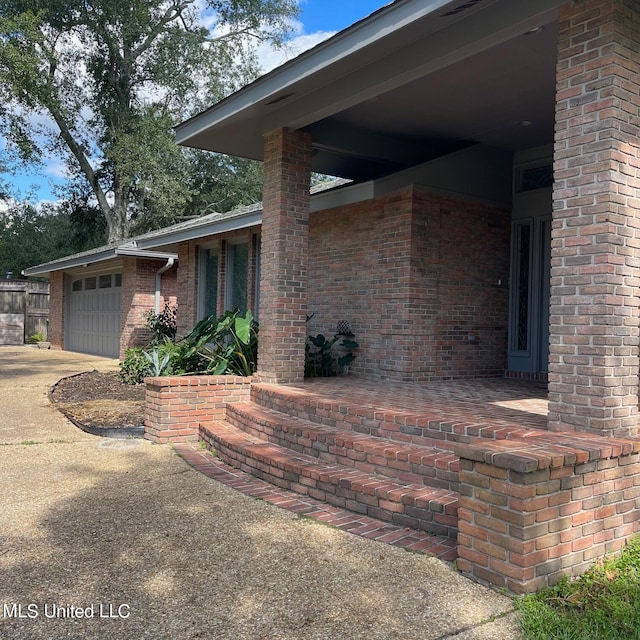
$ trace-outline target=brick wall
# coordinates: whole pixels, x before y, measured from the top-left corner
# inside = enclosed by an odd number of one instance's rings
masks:
[[[416,196],[413,226],[412,269],[412,288],[409,303],[412,313],[412,322],[408,328],[407,347],[413,354],[412,370],[443,379],[483,376],[503,375],[506,369],[507,343],[509,257],[510,245],[510,212],[486,205],[435,196],[419,191]],[[423,348],[418,350],[411,345],[411,327],[421,327]],[[426,356],[429,368],[422,362]]]
[[[63,271],[55,271],[50,273],[49,320],[49,340],[51,343],[51,348],[59,350],[64,349],[64,319],[66,299],[65,279]]]
[[[640,442],[608,439],[582,434],[569,436],[551,433],[544,435],[544,441],[491,441],[481,438],[470,444],[457,445],[455,452],[460,458],[460,497],[457,565],[461,572],[477,580],[505,588],[519,594],[555,584],[562,575],[574,577],[585,571],[595,559],[609,552],[620,550],[632,536],[640,531]]]
[[[163,266],[162,262],[155,260],[148,260],[132,257],[124,257],[123,262],[122,289],[121,294],[121,323],[120,356],[122,358],[126,349],[139,346],[145,346],[149,341],[151,334],[147,328],[145,314],[155,310],[156,273]],[[161,276],[161,288],[160,311],[163,310],[165,301],[173,305],[177,304],[178,275],[178,268],[174,266]]]
[[[249,400],[252,379],[248,377],[222,376],[196,376],[146,378],[145,419],[145,438],[157,443],[182,442],[197,439],[200,423],[224,418],[227,403]]]
[[[451,199],[408,188],[384,197],[342,208],[313,213],[310,218],[309,314],[314,313],[307,332],[334,335],[337,321],[348,320],[360,346],[351,369],[356,373],[386,378],[420,380],[502,374],[506,367],[506,341],[508,306],[507,280],[509,267],[509,213],[484,205]]]
[[[197,321],[198,301],[198,244],[194,241],[180,243],[178,250],[179,259],[177,280],[178,294],[177,332],[179,336],[184,335],[190,331]]]
[[[636,52],[640,36],[640,3],[636,0],[589,0],[565,4],[560,11],[557,81],[554,208],[553,213],[549,385],[549,429],[558,430],[569,428],[618,435],[634,435],[637,431],[639,358],[639,274],[638,253],[640,242],[638,186],[639,145],[637,112],[640,105],[640,61]]]

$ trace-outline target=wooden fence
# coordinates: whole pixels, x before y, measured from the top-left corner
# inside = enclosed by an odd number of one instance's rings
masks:
[[[49,283],[12,279],[0,279],[0,345],[14,345],[26,343],[30,336],[40,332],[46,339],[49,311]]]

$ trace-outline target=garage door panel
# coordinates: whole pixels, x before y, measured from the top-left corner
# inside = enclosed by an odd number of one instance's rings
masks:
[[[84,285],[81,290],[72,290],[79,287],[75,282],[69,294],[68,315],[66,320],[67,328],[67,348],[74,351],[114,357],[119,356],[121,287],[95,288],[96,277],[90,276],[84,279]]]

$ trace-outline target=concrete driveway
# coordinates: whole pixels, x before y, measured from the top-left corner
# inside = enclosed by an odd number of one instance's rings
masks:
[[[441,561],[353,536],[240,494],[190,468],[168,447],[145,442],[101,439],[78,430],[49,404],[47,390],[61,377],[93,369],[106,370],[117,367],[115,360],[24,347],[0,347],[0,640],[81,638],[138,639],[332,639],[515,640],[520,637],[511,599],[466,580]]]

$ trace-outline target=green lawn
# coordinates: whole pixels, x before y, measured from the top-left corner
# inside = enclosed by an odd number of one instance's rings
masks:
[[[524,597],[518,603],[525,640],[640,640],[640,538],[630,543],[622,552],[598,562],[586,573],[576,580],[571,581],[564,579],[555,586]]]

